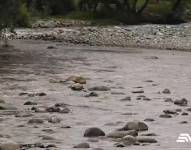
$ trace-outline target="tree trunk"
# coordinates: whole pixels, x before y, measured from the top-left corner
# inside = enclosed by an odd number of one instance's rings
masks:
[[[173,6],[172,11],[175,12],[180,5],[182,1],[183,0],[176,0],[176,1]]]
[[[142,7],[138,10],[136,14],[140,14],[144,11],[148,4],[149,4],[150,0],[145,0],[145,2]]]

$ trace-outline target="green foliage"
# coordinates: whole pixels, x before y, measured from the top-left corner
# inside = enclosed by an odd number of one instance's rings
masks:
[[[16,21],[18,26],[27,27],[31,26],[30,25],[30,14],[27,8],[25,3],[22,3],[20,6],[18,12],[19,10],[19,13],[17,17],[17,21]]]
[[[95,20],[99,22],[120,22],[130,24],[134,24],[142,22],[165,22],[176,22],[178,19],[181,22],[185,18],[191,14],[191,0],[0,0],[0,29],[2,28],[16,26],[30,26],[30,16],[37,17],[44,17],[46,18],[54,16],[64,16],[67,18],[76,19],[91,20]]]
[[[5,28],[9,28],[13,29],[15,25],[16,26],[28,26],[29,24],[29,14],[25,5],[22,0],[0,0],[0,30],[4,29]]]
[[[68,12],[74,10],[75,6],[75,4],[73,0],[27,0],[27,5],[29,9],[35,17],[36,15],[38,16],[55,15],[64,15]]]

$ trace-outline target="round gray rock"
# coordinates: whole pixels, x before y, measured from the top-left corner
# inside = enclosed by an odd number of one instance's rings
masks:
[[[76,148],[90,148],[90,145],[87,143],[81,143],[75,146],[73,147]]]
[[[86,129],[85,134],[84,132],[84,137],[94,137],[105,136],[104,130],[103,132],[101,129],[94,127],[93,127],[91,128]]]
[[[145,122],[136,121],[132,121],[134,122],[129,122],[122,128],[118,130],[122,131],[133,130],[140,131],[144,131],[148,130],[148,128],[147,124],[143,123]]]

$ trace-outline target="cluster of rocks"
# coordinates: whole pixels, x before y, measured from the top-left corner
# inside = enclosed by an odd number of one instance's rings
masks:
[[[152,137],[157,135],[153,133],[145,134],[139,134],[145,131],[148,131],[148,125],[143,122],[137,121],[131,121],[133,122],[128,122],[125,126],[119,129],[108,134],[104,134],[106,133],[102,130],[96,127],[92,127],[85,130],[84,137],[91,138],[101,137],[105,137],[104,140],[106,139],[110,139],[114,142],[114,146],[117,147],[124,147],[134,145],[142,145],[146,144],[157,143],[157,140]],[[73,147],[75,148],[90,148],[90,145],[87,143],[81,143],[75,146]],[[91,141],[90,138],[89,141]]]
[[[68,44],[76,44],[96,46],[106,46],[133,47],[154,48],[163,49],[167,49],[190,50],[191,44],[191,26],[190,22],[185,24],[175,25],[155,25],[151,24],[147,25],[122,26],[95,27],[95,26],[86,27],[60,28],[53,28],[55,29],[49,28],[45,29],[41,28],[37,29],[17,29],[15,35],[7,33],[7,37],[17,39],[48,40],[56,40],[61,41]]]
[[[77,144],[72,148],[91,148],[90,142],[96,142],[100,140],[108,140],[113,142],[114,147],[127,147],[135,145],[139,145],[143,146],[148,144],[157,143],[159,142],[155,138],[157,135],[154,133],[150,133],[148,125],[144,122],[150,122],[156,121],[151,118],[147,118],[143,122],[139,121],[135,121],[127,122],[123,127],[113,131],[113,132],[106,134],[101,128],[93,127],[86,129],[83,136],[88,139],[87,142]],[[42,106],[37,103],[33,101],[28,101],[24,102],[25,106],[31,108],[27,111],[19,111],[14,107],[10,104],[7,104],[4,100],[0,100],[0,110],[4,111],[8,110],[10,114],[16,117],[28,117],[27,124],[33,126],[44,125],[45,122],[53,125],[58,124],[62,122],[61,118],[57,117],[57,114],[67,114],[71,112],[71,109],[68,107],[75,106],[64,103],[57,103],[53,105],[49,106]],[[109,91],[112,95],[112,88],[105,86],[99,86],[87,87],[87,79],[81,76],[71,76],[63,80],[50,80],[50,83],[57,83],[66,84],[73,92],[80,91],[86,90],[85,91],[86,94],[85,97],[96,97],[98,96],[97,92],[101,92],[99,94],[103,92],[107,92]],[[20,145],[16,143],[4,143],[0,145],[0,150],[15,150],[35,148],[40,148],[47,149],[56,148],[56,145],[52,144],[45,145],[41,143],[31,144],[26,144]],[[186,108],[185,110],[181,109],[165,109],[159,117],[162,118],[171,118],[175,116],[182,115],[189,115],[189,112],[191,112],[191,108]],[[135,99],[141,101],[139,100],[146,101],[150,101],[153,99],[146,97],[148,96],[142,95],[145,93],[143,87],[139,86],[140,87],[134,87],[139,90],[133,90],[131,93],[135,95]],[[182,108],[183,107],[188,106],[188,100],[184,98],[176,100],[170,98],[166,98],[165,102],[169,102]],[[32,97],[38,97],[47,96],[47,94],[43,92],[32,93],[24,92],[19,94],[22,98],[23,96]],[[52,114],[46,118],[41,118],[34,115],[34,113],[47,113]],[[171,91],[166,88],[157,94],[162,94],[166,96],[171,94]],[[134,97],[127,96],[119,101],[123,102],[127,101],[131,101]],[[55,140],[54,137],[48,136],[41,136],[42,140]],[[47,132],[52,132],[52,129],[43,129]],[[70,126],[63,126],[63,128],[70,128]],[[182,124],[188,123],[183,120]],[[100,148],[94,150],[104,150]],[[151,82],[149,79],[147,82]]]

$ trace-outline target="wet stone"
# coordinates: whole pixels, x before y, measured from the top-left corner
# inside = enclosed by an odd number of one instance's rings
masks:
[[[171,118],[173,117],[169,114],[162,114],[158,117],[163,118]]]
[[[186,112],[183,112],[181,115],[185,116],[190,115]]]
[[[172,98],[167,98],[163,101],[166,102],[173,102]]]
[[[46,113],[47,112],[45,108],[43,107],[32,107],[31,110],[36,112],[37,113]]]
[[[131,92],[135,94],[144,93],[144,91],[142,90],[138,90],[137,91],[133,91]]]
[[[47,94],[43,92],[39,92],[41,93],[30,93],[26,94],[30,97],[41,96],[46,96]]]
[[[152,80],[146,80],[145,82],[151,83],[155,81]]]
[[[139,136],[158,136],[154,133],[144,133],[146,134],[142,134]]]
[[[165,89],[161,92],[164,94],[170,94],[171,93],[169,89]]]
[[[133,130],[140,131],[144,131],[148,130],[148,126],[143,122],[137,121],[132,121],[134,122],[129,122],[122,128],[118,130],[122,131]]]
[[[144,97],[143,100],[146,101],[151,101],[151,99],[150,98]]]
[[[182,112],[182,109],[175,109],[176,112]]]
[[[87,82],[85,78],[80,76],[70,76],[70,77],[65,80],[68,81],[72,81],[76,83],[82,84],[86,84],[86,82]]]
[[[122,138],[128,135],[134,136],[138,136],[138,132],[134,130],[131,130],[127,131],[115,131],[111,133],[108,134],[107,137],[112,138]]]
[[[163,112],[166,114],[174,114],[174,115],[178,114],[176,110],[164,110]]]
[[[50,141],[55,140],[55,138],[51,136],[44,136],[46,135],[42,136],[42,140],[45,140]]]
[[[85,134],[84,132],[84,137],[94,137],[105,136],[104,130],[103,132],[101,129],[94,127],[92,128],[90,128],[86,129]]]
[[[129,97],[122,98],[120,101],[131,101],[131,97],[127,96]]]
[[[121,92],[111,92],[112,95],[125,95],[125,93]]]
[[[25,105],[37,105],[37,103],[35,102],[28,101],[23,104]]]
[[[76,148],[90,148],[90,145],[87,143],[81,143],[75,146],[73,147]]]
[[[134,137],[130,135],[128,135],[126,136],[122,138],[121,138],[119,142],[125,145],[126,146],[134,145],[137,141],[138,140]]]
[[[115,143],[114,146],[120,148],[122,148],[126,146],[122,143]]]
[[[180,124],[187,124],[189,122],[187,121],[181,121]]]
[[[138,142],[143,143],[157,143],[157,140],[156,140],[152,138],[142,137],[138,137],[137,140]]]
[[[152,118],[147,118],[143,121],[150,122],[154,122],[156,120]]]
[[[41,119],[30,119],[28,122],[28,124],[43,124],[45,122]]]
[[[88,94],[84,96],[86,97],[98,97],[98,94],[95,92],[91,92]]]
[[[57,118],[59,117],[53,116],[49,118],[48,117],[48,122],[53,123],[60,123],[61,121],[61,119]]]
[[[5,103],[5,101],[1,99],[0,100],[0,104],[3,103]]]
[[[184,98],[180,100],[175,100],[174,103],[176,105],[183,106],[187,106],[188,104],[188,100]]]
[[[84,89],[83,85],[78,83],[71,85],[71,87],[70,88],[75,91],[80,91]]]
[[[90,91],[109,91],[111,89],[109,87],[105,86],[96,86],[91,88],[87,89]]]
[[[32,117],[34,115],[32,113],[28,112],[17,112],[15,115],[15,117]]]
[[[86,141],[91,142],[96,143],[94,142],[98,142],[100,141],[96,138],[90,138]]]
[[[147,57],[143,58],[145,59],[159,59],[159,57],[155,56],[149,56]]]
[[[48,148],[56,148],[58,147],[54,144],[49,144],[45,147]]]
[[[54,46],[48,46],[47,49],[56,49],[56,47]]]
[[[46,128],[48,129],[42,129],[43,132],[50,133],[51,134],[56,132],[52,129]]]
[[[62,114],[70,113],[70,109],[66,107],[61,107],[54,106],[46,108],[46,111],[52,113],[56,112],[59,113],[64,113]]]
[[[140,96],[137,96],[136,100],[142,100],[147,97],[143,95],[138,95]]]
[[[0,105],[0,110],[4,110],[15,111],[18,109],[11,104],[3,103],[1,104]]]

